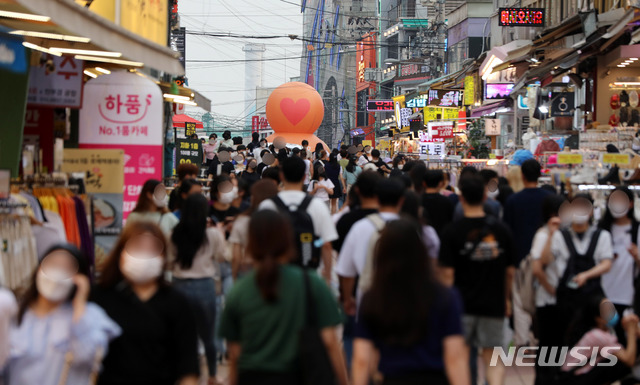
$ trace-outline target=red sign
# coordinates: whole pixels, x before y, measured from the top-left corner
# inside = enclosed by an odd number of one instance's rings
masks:
[[[376,65],[376,42],[375,35],[368,35],[362,40],[357,43],[357,84],[365,83],[365,72],[366,68],[374,68]]]
[[[545,12],[544,8],[499,8],[499,26],[527,26],[540,27],[544,26]]]
[[[367,101],[367,110],[370,111],[393,111],[396,109],[395,108],[393,100],[371,100]]]
[[[429,122],[428,127],[431,134],[432,141],[443,141],[448,138],[453,138],[453,128],[454,126],[453,122]]]
[[[252,116],[252,133],[259,132],[260,126],[260,117],[258,116]]]

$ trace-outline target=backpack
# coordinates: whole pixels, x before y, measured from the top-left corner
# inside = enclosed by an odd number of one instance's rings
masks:
[[[362,294],[368,290],[372,283],[374,271],[374,259],[373,257],[376,245],[382,231],[386,225],[386,221],[381,217],[379,213],[375,213],[367,216],[366,219],[370,221],[374,226],[376,230],[371,236],[368,243],[365,265],[363,271],[358,280],[358,291]]]
[[[531,255],[527,255],[521,262],[516,272],[514,279],[515,289],[519,296],[521,301],[522,309],[527,313],[533,316],[536,311],[536,295],[537,281],[533,273],[533,260]]]
[[[290,219],[294,233],[294,243],[297,249],[296,258],[291,262],[302,267],[316,269],[320,265],[321,249],[322,244],[318,245],[319,238],[315,234],[313,221],[307,210],[313,198],[313,197],[307,194],[300,204],[296,207],[295,205],[287,206],[278,195],[271,200],[282,213],[287,213]]]
[[[557,291],[557,299],[558,305],[571,303],[574,304],[579,304],[583,303],[591,296],[603,293],[600,283],[600,278],[589,279],[582,287],[578,288],[571,287],[570,282],[576,275],[590,269],[596,265],[594,258],[595,250],[602,230],[598,227],[593,234],[586,254],[578,254],[576,250],[570,233],[568,229],[562,229],[560,230],[569,251],[570,256],[567,262],[567,266],[558,284]]]

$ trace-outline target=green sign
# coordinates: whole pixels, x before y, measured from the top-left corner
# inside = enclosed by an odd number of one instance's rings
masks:
[[[403,19],[405,18],[401,19],[403,26],[410,28],[427,27],[428,27],[428,19]]]

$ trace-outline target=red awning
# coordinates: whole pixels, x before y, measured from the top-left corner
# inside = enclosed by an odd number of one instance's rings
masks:
[[[186,122],[195,123],[196,123],[196,129],[203,129],[203,123],[199,121],[184,114],[178,114],[173,116],[173,127],[176,128],[184,128]]]

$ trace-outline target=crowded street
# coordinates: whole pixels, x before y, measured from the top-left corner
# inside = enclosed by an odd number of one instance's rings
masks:
[[[4,86],[0,132],[0,385],[640,385],[640,4],[634,1],[339,0],[0,0],[0,77]]]

